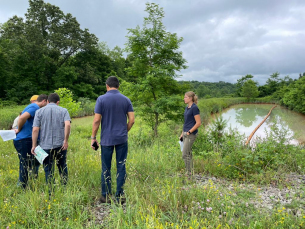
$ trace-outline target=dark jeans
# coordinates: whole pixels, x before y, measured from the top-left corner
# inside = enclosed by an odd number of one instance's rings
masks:
[[[101,176],[102,184],[102,195],[105,196],[109,194],[111,194],[111,165],[112,157],[114,149],[114,147],[116,152],[117,180],[117,186],[116,197],[123,195],[123,186],[125,182],[126,178],[126,163],[128,148],[128,144],[126,141],[125,143],[117,145],[111,146],[101,146],[101,150],[102,172]]]
[[[49,150],[44,149],[44,151],[50,155],[45,158],[43,163],[44,167],[46,182],[50,185],[54,183],[54,162],[57,165],[61,179],[61,183],[65,185],[67,183],[68,177],[68,171],[66,161],[67,150],[61,150],[61,147],[60,147],[53,149],[47,149]]]
[[[19,177],[18,184],[20,184],[24,189],[27,185],[29,173],[31,171],[36,179],[38,176],[38,172],[40,163],[36,159],[33,154],[31,154],[32,143],[32,139],[30,138],[25,138],[27,139],[16,140],[12,141],[14,142],[15,149],[17,150],[19,159]]]

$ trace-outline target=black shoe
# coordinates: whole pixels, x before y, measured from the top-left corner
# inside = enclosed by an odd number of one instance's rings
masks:
[[[108,194],[105,198],[105,196],[101,196],[99,200],[101,203],[111,203],[111,199],[109,195]]]

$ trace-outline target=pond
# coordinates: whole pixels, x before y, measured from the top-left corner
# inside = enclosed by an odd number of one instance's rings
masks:
[[[253,131],[261,122],[266,116],[274,105],[272,104],[238,104],[240,105],[235,105],[222,111],[220,114],[223,119],[227,121],[227,126],[226,131],[230,128],[237,129],[241,134],[245,134],[247,139]],[[266,137],[266,133],[270,132],[272,125],[276,123],[280,129],[284,130],[283,129],[287,130],[288,136],[292,136],[293,140],[289,142],[292,144],[301,144],[305,143],[305,115],[292,111],[280,106],[276,106],[272,111],[271,114],[265,122],[259,128],[254,135],[252,139],[258,136],[262,138]]]

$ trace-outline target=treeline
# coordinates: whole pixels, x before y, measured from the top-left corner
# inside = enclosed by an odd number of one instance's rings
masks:
[[[287,76],[282,78],[278,72],[272,74],[265,85],[259,85],[252,75],[243,76],[234,84],[221,81],[216,83],[192,81],[176,81],[177,72],[188,67],[179,48],[183,39],[176,34],[168,32],[163,24],[164,11],[156,3],[147,4],[146,12],[150,15],[144,19],[143,26],[128,30],[126,47],[127,57],[123,57],[123,50],[119,47],[110,50],[105,42],[100,42],[97,37],[86,29],[81,29],[75,17],[70,14],[65,14],[56,6],[46,3],[42,0],[29,0],[29,7],[24,18],[15,16],[0,26],[0,104],[27,104],[30,97],[34,94],[50,93],[59,88],[69,88],[73,93],[74,99],[82,98],[95,99],[106,91],[105,86],[106,78],[111,75],[118,76],[122,81],[122,91],[134,101],[135,105],[143,107],[141,111],[156,131],[158,124],[164,120],[177,118],[177,109],[181,106],[183,93],[188,90],[195,91],[200,98],[231,97],[245,97],[249,100],[259,97],[270,97],[270,100],[277,101],[293,110],[305,113],[305,73],[301,74],[299,78],[294,80]],[[153,19],[159,12],[160,16],[157,21]]]
[[[189,81],[179,81],[179,83],[183,85],[187,85],[191,89],[189,90],[195,91],[198,97],[201,98],[214,98],[227,97],[231,97],[235,96],[237,88],[237,85],[235,84],[230,83],[222,81],[216,82],[209,82]]]
[[[48,93],[62,87],[66,87],[73,91],[74,97],[85,97],[94,99],[100,94],[105,92],[105,80],[110,75],[115,75],[122,78],[125,78],[125,69],[128,65],[128,59],[123,58],[123,51],[117,46],[111,51],[105,43],[98,41],[97,37],[86,29],[81,29],[75,17],[70,14],[64,14],[58,7],[45,2],[41,0],[29,0],[30,5],[24,18],[15,16],[11,18],[5,23],[0,25],[0,99],[21,104],[28,103],[30,97],[34,94]]]

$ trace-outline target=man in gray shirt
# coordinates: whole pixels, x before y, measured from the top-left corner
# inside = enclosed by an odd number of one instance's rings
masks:
[[[38,134],[40,134],[40,145],[43,150],[50,155],[43,162],[45,173],[47,183],[51,184],[53,183],[54,167],[54,163],[56,163],[61,177],[61,181],[64,186],[67,182],[68,176],[68,171],[66,161],[66,157],[68,145],[68,141],[70,133],[70,116],[67,109],[58,106],[60,100],[59,95],[55,93],[51,93],[48,97],[48,104],[44,108],[37,111],[35,115],[33,126],[32,139],[32,154],[34,154],[35,147],[37,146],[37,142]]]

